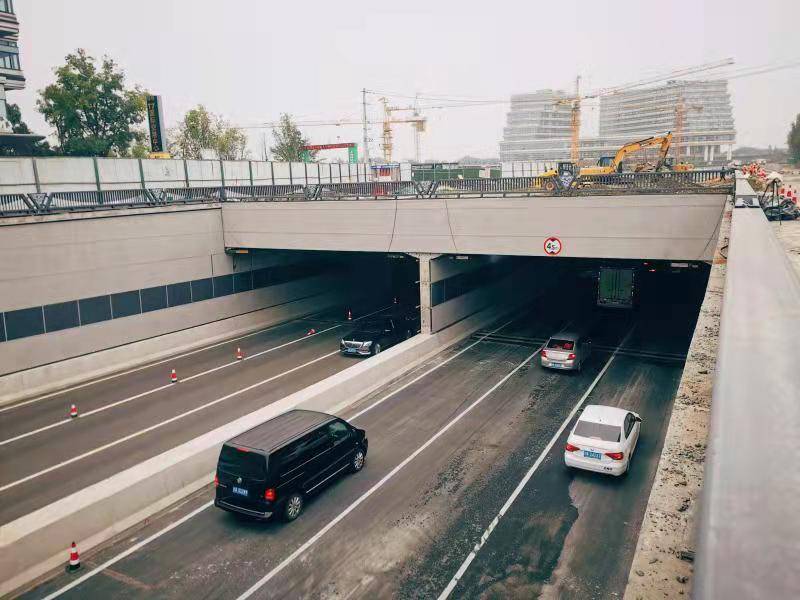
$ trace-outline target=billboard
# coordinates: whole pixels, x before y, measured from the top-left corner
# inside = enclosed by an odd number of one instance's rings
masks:
[[[163,109],[160,95],[146,95],[146,101],[147,115],[148,119],[151,151],[153,153],[163,153],[167,151],[167,144],[164,127]]]

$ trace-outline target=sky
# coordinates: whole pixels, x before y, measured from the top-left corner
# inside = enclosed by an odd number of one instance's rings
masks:
[[[415,95],[506,101],[511,94],[546,88],[571,90],[578,74],[585,90],[619,85],[693,65],[732,58],[738,68],[800,61],[800,1],[796,0],[594,0],[459,2],[427,0],[383,3],[355,1],[175,0],[139,0],[134,3],[108,0],[14,0],[20,24],[20,58],[27,80],[26,90],[8,93],[8,101],[20,104],[24,119],[35,132],[52,133],[34,107],[39,91],[54,80],[53,70],[68,53],[83,47],[94,57],[111,56],[126,73],[127,80],[163,97],[167,127],[173,126],[191,108],[199,103],[238,126],[246,127],[252,158],[260,158],[263,145],[272,145],[272,130],[255,126],[275,121],[285,112],[299,120],[360,121],[362,88],[395,94],[390,100],[395,106],[410,106]],[[788,127],[800,109],[800,67],[729,81],[739,145],[785,146]],[[496,157],[508,106],[501,103],[477,107],[435,108],[448,102],[423,101],[428,124],[421,138],[422,160],[456,160],[463,156]],[[361,125],[304,127],[304,133],[312,143],[362,142]],[[394,125],[395,160],[414,157],[413,131],[407,123]],[[596,132],[597,108],[588,103],[583,114],[583,131]],[[380,94],[367,95],[369,121],[381,121]],[[371,155],[379,153],[381,127],[370,124]],[[346,158],[339,150],[323,157],[333,160]]]

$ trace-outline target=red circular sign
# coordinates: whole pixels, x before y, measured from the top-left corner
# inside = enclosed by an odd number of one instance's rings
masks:
[[[545,240],[544,245],[544,250],[547,255],[554,256],[558,255],[562,251],[563,247],[562,243],[560,239],[556,237],[550,237]]]

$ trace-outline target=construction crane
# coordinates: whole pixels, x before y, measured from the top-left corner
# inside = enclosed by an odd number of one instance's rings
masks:
[[[556,100],[554,105],[561,106],[569,106],[571,110],[571,140],[570,153],[571,161],[577,164],[579,160],[581,111],[581,104],[582,100],[597,98],[616,94],[633,88],[655,83],[730,65],[734,63],[733,59],[729,58],[719,61],[702,64],[674,71],[664,75],[645,79],[610,88],[603,89],[586,94],[580,94],[580,77],[576,77],[576,90],[574,96]]]
[[[399,107],[389,106],[389,101],[386,97],[382,97],[378,100],[384,105],[384,116],[382,134],[382,142],[383,158],[386,163],[391,163],[392,159],[393,145],[393,138],[392,125],[399,123],[408,123],[413,126],[415,135],[415,161],[420,162],[420,134],[425,131],[426,123],[427,119],[419,114],[417,107]],[[412,116],[405,118],[394,118],[392,113],[410,111],[412,111]]]

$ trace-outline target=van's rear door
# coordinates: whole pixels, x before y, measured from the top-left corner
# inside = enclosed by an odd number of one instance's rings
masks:
[[[232,504],[247,508],[254,509],[262,503],[266,483],[267,467],[267,460],[265,455],[253,449],[225,444],[221,450],[217,468],[218,485],[217,490],[217,498]]]

